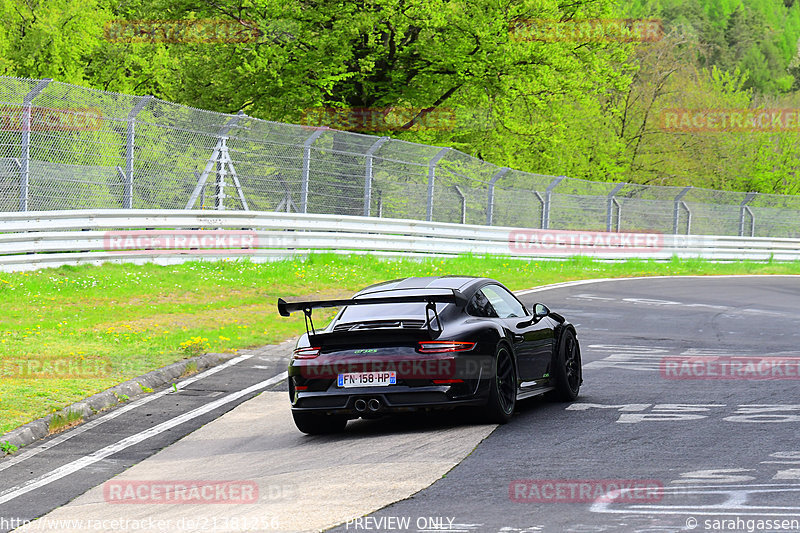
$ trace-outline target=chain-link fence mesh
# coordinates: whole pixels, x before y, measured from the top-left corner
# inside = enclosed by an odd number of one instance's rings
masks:
[[[602,182],[542,175],[501,168],[456,150],[336,130],[270,122],[246,116],[209,112],[155,99],[87,89],[59,82],[0,77],[0,212],[90,208],[223,209],[342,214],[551,229],[790,237],[800,237],[800,197]]]

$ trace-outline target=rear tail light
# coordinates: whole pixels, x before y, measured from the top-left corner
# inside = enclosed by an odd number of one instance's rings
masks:
[[[438,353],[453,352],[468,351],[473,349],[476,343],[472,342],[445,341],[422,341],[418,343],[418,352],[423,353]]]
[[[294,350],[293,355],[294,359],[310,359],[318,357],[320,354],[321,347],[305,347],[303,348],[298,348]]]
[[[296,391],[305,391],[309,388],[308,387],[307,385],[300,386],[302,385],[296,385],[295,388]]]
[[[450,384],[463,383],[463,380],[459,379],[435,379],[431,381],[434,383],[432,384]]]

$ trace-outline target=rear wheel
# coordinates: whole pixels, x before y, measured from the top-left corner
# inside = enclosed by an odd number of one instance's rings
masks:
[[[301,432],[312,435],[329,434],[343,431],[347,423],[347,418],[339,415],[330,415],[292,411],[292,415],[296,426]]]
[[[516,373],[512,356],[508,348],[502,345],[497,350],[495,361],[495,375],[491,381],[488,403],[484,410],[485,418],[492,423],[506,424],[512,417],[516,403],[517,384]]]
[[[554,366],[552,374],[555,381],[555,390],[553,391],[552,398],[558,401],[563,401],[567,402],[575,400],[577,398],[582,381],[582,375],[580,349],[579,344],[575,335],[571,330],[567,329],[563,333],[559,348],[554,361]]]

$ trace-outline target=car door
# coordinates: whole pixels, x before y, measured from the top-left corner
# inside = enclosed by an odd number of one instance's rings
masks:
[[[533,317],[516,297],[503,287],[495,284],[490,284],[481,289],[483,293],[514,338],[519,377],[523,382],[541,379],[548,370],[553,347],[554,333],[551,320],[544,318],[534,323]]]

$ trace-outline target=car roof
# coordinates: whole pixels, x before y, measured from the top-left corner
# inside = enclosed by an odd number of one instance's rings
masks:
[[[469,276],[432,276],[428,277],[412,277],[393,280],[380,283],[369,286],[359,291],[356,295],[366,294],[378,291],[382,291],[404,289],[454,289],[464,292],[468,292],[471,286],[479,284],[486,281],[497,282],[488,278]]]

